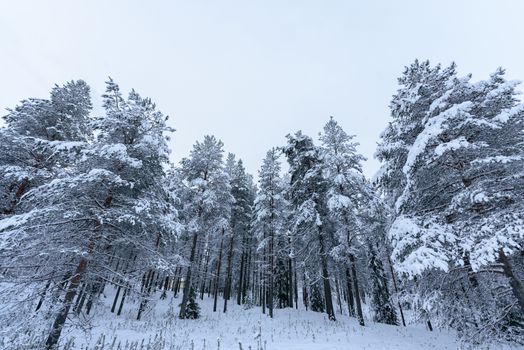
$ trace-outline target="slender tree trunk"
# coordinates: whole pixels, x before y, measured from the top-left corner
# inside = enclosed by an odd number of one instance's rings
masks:
[[[406,324],[404,315],[402,307],[400,302],[399,295],[399,291],[396,279],[396,276],[394,271],[392,262],[390,256],[389,249],[387,253],[388,262],[389,266],[395,293],[397,296],[397,303],[401,317],[402,323],[405,328]]]
[[[187,316],[185,314],[188,300],[191,283],[191,278],[192,268],[195,257],[197,241],[198,236],[196,231],[194,231],[192,239],[192,244],[189,262],[189,265],[187,269],[186,277],[184,283],[183,298],[180,307],[179,318],[183,319]]]
[[[324,244],[321,228],[319,226],[319,232],[318,236],[320,249],[321,267],[324,290],[324,294],[326,305],[326,312],[330,320],[335,321],[336,319],[333,305],[332,296],[331,290],[330,279],[327,266],[327,259]]]
[[[116,308],[117,303],[121,290],[121,285],[119,285],[117,291],[115,295],[114,301],[112,305],[111,312],[114,313]]]
[[[224,306],[223,313],[227,312],[227,302],[230,298],[231,291],[232,287],[232,261],[233,255],[234,237],[233,232],[231,235],[228,254],[227,263],[227,269],[225,286],[224,295]]]
[[[521,311],[524,313],[524,288],[521,282],[514,273],[510,262],[508,258],[501,247],[498,252],[499,256],[499,259],[502,264],[504,275],[508,278],[511,289],[516,299]]]
[[[306,283],[306,278],[305,271],[304,269],[303,276],[303,303],[307,312],[308,308],[309,302],[308,297],[308,293]]]
[[[40,299],[35,310],[35,312],[39,310],[41,307],[45,299],[46,294],[49,287],[51,283],[51,279],[49,279],[46,284],[44,288],[44,289],[41,294]]]
[[[293,282],[294,284],[293,276],[292,263],[292,259],[290,258],[288,258],[288,306],[291,308],[293,308]]]
[[[213,312],[216,312],[217,308],[217,303],[219,287],[220,276],[221,268],[222,257],[223,243],[223,238],[225,230],[226,229],[222,229],[222,237],[219,250],[219,256],[217,266],[217,270],[215,279],[215,283],[214,298]]]
[[[268,250],[269,264],[268,271],[268,291],[267,295],[268,301],[268,308],[269,316],[273,319],[274,303],[274,259],[273,247],[274,241],[274,233],[272,229],[270,232],[270,238]]]
[[[123,309],[125,298],[128,292],[129,287],[125,287],[124,290],[124,292],[121,299],[119,307],[117,314],[117,316],[120,316]]]
[[[145,281],[142,286],[141,290],[143,294],[145,293],[149,294],[150,287],[152,283],[154,275],[154,271],[150,270]],[[137,321],[141,319],[141,315],[146,305],[147,301],[147,297],[143,297],[141,302],[139,306],[137,317]]]
[[[247,298],[247,293],[250,286],[250,282],[252,275],[251,270],[251,264],[252,256],[251,249],[249,249],[247,257],[247,262],[245,268],[244,278],[242,290],[242,303],[245,303]],[[248,238],[248,245],[250,244],[250,240]]]
[[[342,314],[342,305],[340,293],[339,281],[338,278],[335,278],[336,292],[337,296],[337,300],[339,309],[339,313]]]
[[[87,297],[87,292],[90,286],[84,284],[77,295],[77,302],[73,308],[73,311],[77,312],[75,313],[79,315],[84,305],[85,301]]]
[[[351,269],[352,275],[353,287],[356,304],[357,317],[360,325],[363,326],[365,325],[364,322],[363,314],[361,304],[359,288],[358,280],[356,272],[355,262],[354,255],[350,254]]]
[[[240,269],[239,273],[240,273],[238,281],[237,295],[236,298],[237,305],[241,305],[242,301],[242,288],[244,276],[245,252],[243,249],[241,256],[240,263]]]
[[[296,261],[293,265],[294,269],[294,287],[295,305],[296,309],[298,309],[298,280],[297,276]]]
[[[209,266],[209,261],[210,257],[209,250],[206,254],[206,258],[204,272],[201,285],[200,296],[200,298],[202,301],[205,293],[205,288],[207,277],[208,270]]]
[[[65,295],[62,307],[54,321],[51,332],[48,337],[46,343],[46,349],[51,350],[55,348],[57,344],[59,339],[73,300],[76,297],[77,289],[80,284],[87,267],[87,260],[84,258],[82,258],[79,263],[69,285],[66,295]],[[93,249],[93,243],[89,242],[87,251],[89,255]]]
[[[349,268],[346,269],[347,289],[347,294],[348,310],[349,316],[354,317],[356,316],[355,311],[355,307],[353,294],[352,287],[352,281]]]

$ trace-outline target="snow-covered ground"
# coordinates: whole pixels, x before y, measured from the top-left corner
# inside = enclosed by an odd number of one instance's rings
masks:
[[[261,313],[260,308],[256,307],[247,310],[233,302],[228,304],[228,313],[212,312],[212,299],[199,300],[202,316],[199,320],[181,320],[176,317],[180,298],[173,299],[172,294],[166,299],[158,301],[153,309],[149,309],[141,321],[136,321],[137,305],[127,304],[124,312],[119,318],[109,312],[109,305],[112,301],[112,288],[108,288],[108,292],[104,299],[106,305],[97,305],[96,316],[91,320],[92,328],[87,332],[69,327],[64,330],[61,344],[67,349],[176,349],[199,350],[203,349],[284,350],[350,350],[376,350],[385,349],[390,350],[457,349],[461,348],[461,344],[450,331],[438,331],[430,332],[422,326],[414,325],[403,327],[376,324],[368,319],[365,327],[359,326],[355,319],[339,313],[337,322],[328,321],[324,314],[309,311],[292,309],[276,309],[274,320]],[[489,349],[504,349],[504,347],[489,346]],[[221,299],[219,310],[224,306]]]

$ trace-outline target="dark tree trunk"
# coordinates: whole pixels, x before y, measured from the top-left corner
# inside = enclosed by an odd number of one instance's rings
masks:
[[[296,267],[296,263],[292,265],[294,265],[294,287],[295,305],[296,309],[298,309],[298,281]]]
[[[209,266],[209,263],[210,255],[208,251],[206,254],[206,260],[204,270],[204,272],[201,285],[200,296],[200,298],[202,301],[205,293],[205,288],[208,270]]]
[[[183,319],[187,316],[185,315],[191,284],[191,278],[192,268],[195,257],[197,241],[198,236],[196,231],[194,231],[192,239],[192,244],[189,262],[189,265],[187,269],[186,277],[184,283],[183,298],[180,307],[179,318]]]
[[[269,264],[268,271],[268,289],[267,293],[268,303],[268,308],[269,316],[273,319],[274,303],[274,255],[273,250],[274,238],[274,234],[271,229],[270,235],[270,239],[268,249]]]
[[[522,313],[524,313],[524,288],[520,280],[514,273],[510,262],[508,258],[504,252],[502,248],[500,248],[498,253],[499,255],[499,259],[502,264],[503,270],[504,275],[508,278],[510,286],[514,296],[516,299]]]
[[[293,276],[292,263],[292,259],[290,258],[288,258],[288,306],[291,308],[293,308],[293,282],[294,284]]]
[[[124,290],[124,292],[121,299],[119,307],[117,314],[117,316],[120,316],[123,309],[125,298],[128,292],[128,287],[125,287]]]
[[[121,290],[121,285],[119,285],[117,291],[115,295],[114,301],[112,305],[111,312],[114,313],[116,308],[117,303]]]
[[[80,290],[80,291],[77,296],[77,301],[74,307],[73,306],[73,311],[75,311],[77,315],[78,314],[80,313],[82,309],[84,304],[87,297],[87,292],[90,286],[84,284]]]
[[[478,286],[478,282],[477,277],[474,271],[473,270],[471,265],[469,252],[465,252],[463,256],[464,268],[465,266],[468,275],[468,279],[472,287],[476,288]]]
[[[243,250],[241,255],[240,264],[240,268],[239,273],[240,273],[238,281],[236,301],[237,305],[241,305],[242,301],[242,290],[244,275],[245,255],[245,251]]]
[[[141,318],[142,313],[147,303],[147,297],[149,294],[150,290],[150,286],[153,284],[154,272],[153,270],[150,270],[144,284],[143,283],[142,289],[142,293],[146,293],[146,296],[142,298],[142,300],[139,306],[138,314],[137,315],[137,320],[140,320]]]
[[[51,283],[51,278],[46,284],[43,291],[42,291],[40,299],[35,310],[35,312],[39,310],[41,307],[43,303],[48,289]]]
[[[346,269],[347,289],[347,294],[348,310],[349,316],[354,317],[356,316],[355,311],[355,307],[353,294],[352,287],[352,281],[349,268]]]
[[[330,320],[335,321],[336,319],[333,305],[332,296],[331,290],[330,279],[327,266],[327,260],[322,233],[319,227],[319,235],[318,235],[320,251],[321,265],[322,275],[324,290],[324,294],[326,306],[326,312]]]
[[[307,312],[308,309],[309,303],[308,295],[308,291],[306,285],[306,279],[305,270],[303,273],[303,303]]]
[[[249,249],[247,257],[247,262],[245,268],[244,279],[242,289],[242,303],[245,303],[247,298],[247,293],[249,289],[250,286],[251,288],[250,282],[252,274],[251,273],[251,262],[252,258],[251,249]],[[248,246],[250,242],[248,238]]]
[[[388,251],[387,255],[390,271],[395,292],[397,295],[397,303],[401,317],[402,323],[403,326],[406,327],[406,324],[404,315],[402,307],[398,296],[399,292],[398,285],[397,286],[396,276],[393,269],[393,264],[392,264],[389,251]]]
[[[335,278],[336,292],[337,296],[337,300],[339,309],[339,313],[342,314],[342,305],[340,293],[339,281],[338,278]]]
[[[213,312],[216,312],[217,308],[217,304],[219,287],[220,276],[221,268],[222,257],[223,243],[223,238],[221,240],[221,241],[219,249],[219,256],[217,264],[217,269],[216,273],[215,282],[214,297]],[[225,230],[223,228],[222,231],[222,238],[224,234]]]
[[[351,267],[353,286],[354,295],[356,304],[357,319],[358,319],[360,325],[363,326],[365,325],[364,322],[363,314],[361,304],[359,288],[358,280],[356,272],[355,261],[353,254],[351,254],[350,257]]]
[[[56,318],[53,324],[52,329],[47,339],[46,344],[46,349],[51,350],[55,348],[57,344],[59,339],[68,314],[71,307],[72,302],[76,295],[78,286],[80,285],[84,273],[85,273],[87,266],[87,259],[82,258],[79,263],[69,285],[67,292],[64,298],[63,305]],[[93,243],[91,241],[88,246],[88,255],[92,252],[93,247]]]
[[[232,233],[230,240],[228,255],[227,260],[226,280],[225,284],[224,297],[224,306],[223,313],[227,312],[227,303],[230,298],[231,291],[232,287],[232,264],[233,252],[234,240],[234,236]]]

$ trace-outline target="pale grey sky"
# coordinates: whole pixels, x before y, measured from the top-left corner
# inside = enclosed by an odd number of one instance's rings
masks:
[[[379,167],[373,155],[378,137],[389,119],[388,104],[402,69],[416,58],[447,64],[454,60],[462,73],[472,72],[475,79],[484,79],[499,66],[505,67],[510,79],[524,79],[524,0],[431,1],[351,1],[216,1],[41,1],[0,1],[0,108],[14,107],[20,99],[31,97],[46,97],[53,84],[81,78],[90,83],[97,105],[107,76],[111,75],[126,93],[133,87],[142,95],[151,97],[163,112],[171,116],[171,123],[177,130],[172,143],[174,162],[188,154],[193,142],[207,134],[213,134],[222,139],[227,149],[243,159],[249,171],[255,174],[267,149],[284,143],[286,134],[299,129],[315,137],[332,114],[349,133],[356,134],[361,145],[359,149],[369,159],[365,166],[366,175],[372,175]]]

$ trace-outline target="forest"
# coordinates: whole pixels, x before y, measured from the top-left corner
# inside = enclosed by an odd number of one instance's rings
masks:
[[[519,96],[518,81],[506,79],[504,69],[499,68],[485,80],[472,81],[471,75],[459,76],[455,63],[447,66],[416,60],[403,69],[389,105],[390,121],[384,128],[374,156],[382,163],[377,175],[368,179],[361,168],[366,159],[358,151],[358,138],[336,121],[344,116],[319,116],[319,134],[312,136],[293,130],[267,153],[257,174],[248,174],[241,160],[227,150],[218,136],[209,135],[198,141],[178,165],[170,162],[170,141],[178,135],[152,100],[132,90],[126,97],[110,77],[106,83],[102,115],[94,115],[90,87],[81,79],[52,87],[49,99],[27,98],[7,111],[0,133],[0,347],[4,349],[73,349],[64,339],[65,329],[88,329],[102,319],[117,323],[126,312],[136,321],[150,319],[155,305],[169,300],[177,307],[166,317],[185,322],[201,318],[204,312],[228,314],[233,306],[256,311],[270,319],[287,309],[300,309],[323,314],[329,322],[350,318],[363,328],[379,323],[401,328],[416,323],[430,331],[451,330],[465,344],[472,346],[490,343],[524,346],[524,104]],[[249,125],[238,127],[238,132],[248,132]]]

